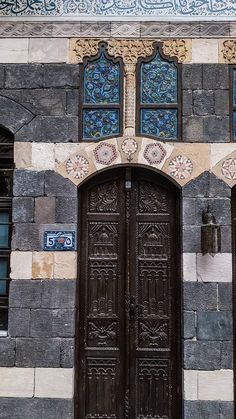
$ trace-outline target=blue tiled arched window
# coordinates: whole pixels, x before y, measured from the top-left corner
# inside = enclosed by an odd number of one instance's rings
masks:
[[[122,135],[122,112],[123,90],[123,70],[120,58],[115,60],[109,57],[106,51],[106,46],[104,43],[100,48],[98,56],[93,59],[87,59],[83,66],[81,104],[80,102],[81,116],[81,122],[80,137],[86,141],[92,141],[101,139],[114,137]]]
[[[9,283],[10,261],[11,237],[12,213],[12,191],[13,169],[13,135],[6,130],[0,127],[0,331],[7,329],[8,315],[8,303]]]
[[[140,60],[138,65],[137,78],[137,107],[138,135],[148,136],[165,140],[178,140],[180,135],[179,131],[180,105],[180,85],[179,87],[180,79],[178,64],[175,60],[169,60],[162,55],[158,47],[154,57],[147,59]]]

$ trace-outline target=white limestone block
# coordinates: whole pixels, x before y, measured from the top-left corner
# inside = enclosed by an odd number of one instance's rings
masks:
[[[2,38],[0,41],[0,63],[27,63],[28,61],[28,50],[29,40],[25,38]]]
[[[232,253],[219,253],[214,256],[208,255],[197,254],[197,280],[201,282],[232,282]]]
[[[33,397],[34,389],[34,368],[16,368],[0,367],[0,397]]]
[[[197,281],[196,264],[196,254],[194,253],[183,253],[183,281],[188,281],[195,282]]]
[[[190,370],[185,370],[184,373],[184,399],[187,400],[197,400],[198,396],[198,371]]]
[[[44,170],[54,170],[55,166],[54,149],[54,144],[46,143],[33,143],[32,146],[32,169],[37,171]]]
[[[65,38],[30,38],[29,43],[29,62],[42,63],[67,62],[67,46],[68,40]]]
[[[12,253],[11,251],[10,265],[11,269],[10,278],[13,279],[31,279],[32,277],[32,252],[13,251]]]
[[[219,370],[217,371],[198,371],[198,399],[202,400],[217,401],[215,400],[224,401],[233,401],[233,370]]]
[[[216,39],[201,39],[197,38],[192,40],[192,63],[218,63],[218,40]]]
[[[55,252],[54,255],[54,279],[76,279],[77,275],[77,252]]]
[[[73,383],[74,379],[74,369],[52,368],[36,368],[35,377],[35,397],[44,398],[56,398],[69,399],[73,398],[73,394],[74,392],[73,387],[74,387]]]

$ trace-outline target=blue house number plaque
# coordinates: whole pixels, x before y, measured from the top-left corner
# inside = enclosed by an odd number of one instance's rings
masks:
[[[44,250],[59,251],[71,251],[75,250],[75,232],[71,231],[45,231],[44,234]]]

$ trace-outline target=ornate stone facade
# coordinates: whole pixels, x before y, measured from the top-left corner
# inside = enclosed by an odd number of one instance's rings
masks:
[[[180,248],[182,252],[183,282],[183,361],[184,419],[201,419],[205,417],[233,419],[233,360],[231,218],[231,187],[236,186],[236,143],[230,140],[229,75],[227,66],[217,62],[234,63],[236,24],[232,22],[146,22],[143,18],[141,22],[61,22],[3,22],[0,26],[0,50],[0,86],[0,124],[15,134],[15,159],[13,229],[11,264],[10,311],[8,335],[0,337],[0,411],[10,419],[20,414],[24,419],[45,418],[58,418],[58,411],[63,419],[72,419],[74,388],[73,378],[74,356],[75,281],[78,277],[77,264],[77,252],[53,252],[44,250],[42,238],[45,231],[60,229],[78,231],[78,187],[94,175],[118,166],[143,166],[169,178],[182,192]],[[165,142],[135,135],[135,69],[138,57],[151,57],[154,40],[162,42],[164,53],[169,57],[176,57],[182,65],[182,141]],[[87,56],[96,57],[100,40],[108,43],[109,53],[124,60],[125,84],[124,135],[118,138],[104,139],[98,142],[78,142],[78,112],[80,64]],[[208,255],[202,256],[200,235],[203,211],[209,203],[222,229],[222,250],[213,258]],[[45,4],[32,14],[45,15],[56,13],[86,14],[86,1],[76,2],[69,1],[53,12],[54,4]],[[235,7],[229,1],[224,11],[213,2],[210,11],[208,3],[191,6],[189,2],[184,6],[180,4],[178,13],[194,13],[229,14]],[[4,15],[26,15],[29,10],[7,3]],[[129,1],[125,13],[130,17],[136,13],[141,3]],[[117,3],[107,1],[107,14],[115,12]],[[159,13],[149,1],[144,4],[152,6],[142,14]]]

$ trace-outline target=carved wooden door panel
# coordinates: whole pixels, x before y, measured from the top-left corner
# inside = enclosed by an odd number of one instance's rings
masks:
[[[80,269],[77,332],[78,344],[76,386],[76,419],[124,419],[180,419],[180,370],[179,325],[180,297],[178,289],[178,276],[176,252],[176,198],[173,187],[155,174],[136,168],[120,168],[111,172],[107,172],[85,185],[81,192],[81,200]]]

